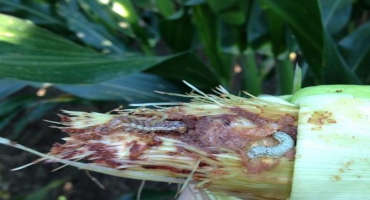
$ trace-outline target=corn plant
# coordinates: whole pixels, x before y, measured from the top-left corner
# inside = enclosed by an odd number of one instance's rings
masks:
[[[233,94],[244,90],[255,96],[264,93],[288,95],[298,91],[301,87],[326,84],[369,84],[370,80],[369,60],[370,40],[370,25],[368,21],[368,9],[370,5],[368,0],[301,0],[297,1],[247,0],[218,1],[214,0],[88,0],[0,0],[0,130],[6,131],[5,137],[22,142],[29,139],[21,136],[29,126],[40,120],[61,106],[76,105],[93,106],[97,111],[106,112],[107,108],[101,109],[102,105],[126,105],[130,103],[159,102],[177,102],[187,100],[182,97],[160,94],[152,91],[165,91],[169,93],[183,93],[187,91],[181,81],[185,80],[206,92],[220,84]]]

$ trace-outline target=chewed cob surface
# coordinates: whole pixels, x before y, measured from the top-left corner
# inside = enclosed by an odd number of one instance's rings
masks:
[[[90,113],[71,111],[64,111],[60,114],[61,122],[57,122],[58,128],[69,134],[62,145],[58,143],[53,146],[49,155],[68,160],[91,163],[95,166],[103,166],[123,173],[119,176],[158,181],[184,183],[193,182],[199,188],[218,192],[222,192],[244,198],[262,199],[283,199],[288,197],[290,192],[294,153],[294,144],[297,128],[297,107],[265,101],[254,97],[250,98],[243,98],[220,91],[220,96],[190,94],[192,102],[170,107],[153,109],[143,108],[125,110],[119,109],[109,113]],[[275,133],[279,133],[291,141],[292,146],[285,146]],[[273,155],[277,148],[280,155]]]

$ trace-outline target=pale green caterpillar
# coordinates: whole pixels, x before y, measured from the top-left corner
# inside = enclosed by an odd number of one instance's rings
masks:
[[[290,149],[294,147],[294,141],[291,137],[291,136],[286,133],[282,132],[277,132],[273,134],[274,139],[276,139],[279,143],[278,145],[269,147],[265,146],[259,146],[253,147],[249,150],[247,154],[249,158],[266,157],[280,157],[287,153]]]

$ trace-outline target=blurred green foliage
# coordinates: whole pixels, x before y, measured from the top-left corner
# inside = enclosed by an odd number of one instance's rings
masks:
[[[220,84],[233,92],[244,90],[256,95],[263,93],[288,94],[303,86],[325,84],[370,84],[370,0],[232,0],[225,1],[215,0],[5,0],[0,0],[0,131],[7,126],[18,116],[23,113],[23,117],[16,121],[11,138],[16,139],[29,123],[39,120],[57,105],[64,102],[115,101],[122,103],[177,101],[174,97],[152,93],[156,90],[180,93],[186,91],[181,81],[185,80],[206,91]],[[26,95],[19,91],[25,87],[38,89],[37,95]],[[44,92],[51,88],[57,89],[58,93],[44,97]]]
[[[368,15],[369,1],[341,0],[301,0],[297,1],[247,0],[218,1],[214,0],[144,0],[140,1],[120,0],[94,0],[90,1],[78,0],[0,0],[0,52],[0,77],[21,80],[52,83],[60,89],[83,98],[110,99],[117,100],[117,95],[104,95],[105,88],[97,85],[110,80],[139,92],[138,94],[117,90],[128,95],[119,95],[124,100],[134,101],[141,96],[146,87],[136,87],[143,81],[151,81],[153,85],[164,84],[171,87],[179,87],[180,80],[187,80],[204,90],[221,84],[230,89],[245,89],[256,95],[263,92],[264,83],[268,82],[278,93],[285,94],[292,92],[295,63],[303,67],[303,85],[341,83],[366,84],[370,82],[368,57],[370,44]],[[93,95],[86,91],[87,87],[96,88],[97,94]],[[232,81],[240,71],[244,71],[237,81]],[[148,100],[158,100],[149,94]],[[11,94],[8,89],[5,94]],[[182,91],[178,88],[173,91]]]

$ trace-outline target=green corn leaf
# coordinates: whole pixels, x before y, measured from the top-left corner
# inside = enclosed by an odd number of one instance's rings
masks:
[[[101,23],[108,26],[106,27],[117,28],[118,26],[118,21],[115,17],[109,5],[108,4],[104,4],[98,1],[90,1],[78,0],[78,3],[83,10],[91,20],[92,19],[94,22]]]
[[[64,39],[50,32],[40,28],[27,21],[18,19],[7,15],[1,14],[0,19],[0,77],[9,77],[18,79],[42,82],[61,83],[89,83],[102,81],[144,70],[154,66],[170,58],[171,57],[137,56],[122,56],[118,57],[101,54],[87,48],[82,47],[70,41]]]
[[[103,26],[99,24],[89,21],[81,11],[77,0],[71,0],[69,1],[63,2],[58,5],[58,13],[67,21],[67,25],[69,29],[75,32],[77,37],[86,44],[93,47],[110,52],[121,53],[125,51],[125,47],[121,41],[108,32],[108,30]]]
[[[330,34],[334,34],[337,33],[344,28],[344,27],[348,22],[350,18],[351,15],[352,5],[353,0],[320,0],[322,1],[318,1],[320,8],[322,21],[324,26]]]
[[[370,50],[370,23],[366,23],[361,26],[353,32],[344,38],[339,42],[339,46],[341,49],[349,65],[355,70],[359,67],[359,64],[361,61],[367,55]]]
[[[51,191],[56,189],[62,185],[66,180],[54,180],[43,187],[27,195],[24,195],[14,198],[14,200],[45,200],[49,198],[49,195]]]
[[[254,0],[251,6],[250,12],[248,20],[247,31],[247,38],[249,43],[251,43],[255,42],[261,38],[268,33],[268,28],[259,2]]]
[[[300,89],[301,89],[302,86],[303,74],[301,67],[297,65],[294,72],[293,87],[291,94],[293,94]]]
[[[151,34],[149,30],[148,26],[144,25],[139,16],[132,1],[130,0],[113,0],[112,3],[112,11],[117,14],[120,18],[128,22],[130,30],[133,32],[135,37],[139,43],[142,50],[145,54],[150,55],[154,55],[151,42],[150,41],[152,38]]]
[[[146,69],[162,62],[168,58],[166,57],[147,57],[135,56],[116,58],[118,57],[108,57],[104,56],[95,58],[90,57],[70,58],[59,56],[31,55],[12,55],[6,54],[4,55],[0,55],[0,77],[8,77],[32,81],[58,83],[88,83],[97,82],[114,78],[119,76],[126,75]]]
[[[355,73],[356,72],[352,71],[339,51],[336,45],[330,35],[326,31],[325,35],[324,46],[325,47],[323,57],[323,64],[324,68],[323,72],[325,80],[325,83],[335,84],[339,83],[356,84],[360,84],[361,82],[359,78]]]
[[[22,109],[17,109],[15,110],[11,113],[3,117],[0,117],[0,131],[4,129],[6,127],[11,123],[13,119],[15,119],[21,110]]]
[[[16,11],[22,11],[26,13],[30,19],[34,19],[37,22],[47,24],[57,24],[61,26],[63,26],[63,22],[58,18],[54,16],[50,13],[45,10],[46,9],[43,10],[36,6],[39,4],[42,4],[42,2],[26,2],[28,3],[11,0],[0,0],[0,7],[4,7],[1,9],[7,9],[7,11],[15,12]]]
[[[0,14],[0,54],[4,55],[5,54],[37,54],[44,55],[71,56],[95,56],[99,55],[95,51],[78,45],[46,30],[41,28],[39,28],[29,21],[13,17],[8,15]]]
[[[190,53],[180,54],[172,59],[169,59],[158,65],[146,71],[174,81],[185,80],[189,82],[199,88],[206,89],[212,88],[220,84],[216,75],[212,70],[202,62],[193,54]]]
[[[204,49],[210,61],[210,63],[222,83],[226,83],[229,78],[231,70],[228,66],[223,64],[222,54],[220,51],[219,45],[218,28],[218,23],[216,19],[215,21],[216,16],[212,14],[210,9],[205,5],[198,5],[193,8],[193,22],[195,23],[200,39],[201,43],[204,45]]]
[[[131,24],[138,24],[139,22],[139,17],[133,4],[131,0],[112,0],[112,10],[121,17],[125,19]]]
[[[188,0],[184,2],[184,5],[189,6],[193,6],[203,4],[207,3],[206,2],[206,0]]]
[[[265,16],[264,14],[267,23],[269,35],[271,39],[273,54],[274,52],[275,57],[279,55],[285,48],[285,43],[286,31],[284,23],[278,16],[277,14],[269,9],[265,9],[267,10],[264,10]]]
[[[29,112],[25,112],[27,113],[22,117],[16,121],[14,123],[14,127],[11,134],[9,138],[13,140],[17,140],[18,138],[28,125],[33,122],[40,120],[56,106],[58,104],[54,103],[32,102],[31,104],[26,107],[31,107]],[[35,106],[34,104],[39,104]]]
[[[9,79],[0,79],[0,100],[20,90],[21,89],[26,86],[26,83],[20,81]]]
[[[354,71],[364,80],[370,77],[370,72],[369,68],[370,64],[370,23],[366,23],[358,28],[353,32],[344,38],[339,42],[339,46],[342,51],[344,57],[349,67]]]
[[[35,101],[35,98],[33,97],[21,96],[18,96],[14,97],[8,98],[0,102],[0,116],[5,116],[14,112],[18,109],[31,102]]]
[[[164,19],[160,21],[159,26],[159,30],[161,37],[167,45],[168,46],[175,52],[179,52],[188,50],[191,46],[193,41],[194,35],[194,30],[193,32],[194,27],[192,23],[191,24],[191,19],[189,15],[185,13],[183,13],[183,15],[178,18],[173,19],[171,18]]]
[[[280,94],[291,94],[291,92],[293,89],[294,76],[294,72],[293,68],[294,68],[293,64],[287,57],[286,59],[278,61],[277,66],[279,81],[280,90]]]
[[[262,91],[262,78],[258,69],[255,56],[255,52],[251,51],[247,53],[245,65],[243,66],[244,80],[244,89],[250,93],[254,95],[259,95]]]
[[[155,0],[156,5],[158,10],[164,17],[168,18],[174,14],[176,12],[174,2],[170,0]]]
[[[215,13],[226,23],[233,25],[240,25],[245,24],[248,7],[250,3],[247,1],[232,0],[226,1],[211,0],[207,0],[208,4]]]
[[[94,100],[115,100],[124,101],[132,103],[151,102],[156,102],[173,101],[179,99],[174,97],[155,93],[155,91],[162,91],[175,93],[179,93],[184,92],[170,82],[163,79],[157,76],[148,74],[140,73],[125,76],[115,79],[94,84],[81,84],[77,85],[59,84],[55,86],[59,89],[79,97]]]
[[[260,0],[261,6],[265,9],[269,9],[282,19],[285,23],[289,25],[295,35],[301,49],[311,68],[312,68],[316,75],[320,79],[321,74],[321,70],[323,46],[323,31],[318,1],[314,0],[299,0],[295,1],[287,0],[282,0],[278,1],[272,0]]]

